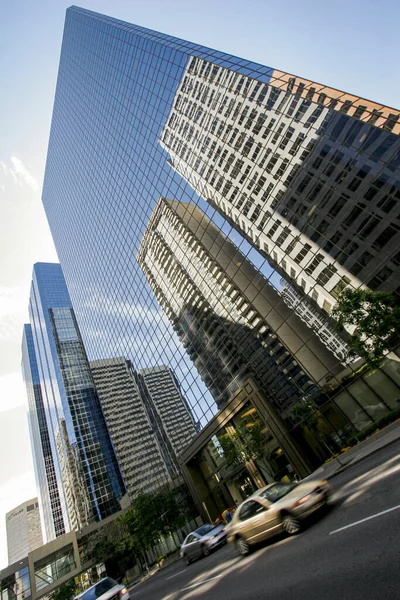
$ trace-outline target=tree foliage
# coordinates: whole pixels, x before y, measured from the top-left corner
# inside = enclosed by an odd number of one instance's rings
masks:
[[[400,326],[400,308],[396,303],[393,294],[386,292],[346,288],[340,295],[332,313],[332,317],[336,321],[338,329],[342,330],[348,326],[356,326],[354,332],[350,337],[351,347],[350,356],[359,356],[365,359],[367,364],[374,367],[378,366],[386,352],[392,348],[398,338]]]
[[[232,433],[228,433],[218,438],[220,444],[224,453],[225,464],[229,467],[235,466],[241,463],[253,460],[260,466],[264,476],[271,476],[269,461],[270,455],[269,455],[267,442],[264,431],[264,426],[260,421],[256,421],[250,425],[243,422],[235,424],[235,429]]]
[[[163,492],[148,494],[143,494],[137,497],[125,514],[119,518],[119,522],[126,527],[129,534],[133,550],[140,556],[146,550],[150,548],[158,542],[161,537],[169,534],[181,527],[186,523],[189,518],[193,517],[192,509],[187,500],[186,495],[178,490],[173,492]]]
[[[76,588],[74,579],[72,579],[61,585],[49,595],[51,600],[72,600],[76,593]]]

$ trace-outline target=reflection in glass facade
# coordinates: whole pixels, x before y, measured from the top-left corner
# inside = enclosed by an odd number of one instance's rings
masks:
[[[165,483],[170,488],[181,486],[182,480],[177,458],[182,451],[196,435],[196,430],[192,415],[176,384],[174,376],[170,369],[164,366],[154,367],[137,373],[129,359],[119,358],[90,361],[90,367],[127,491],[131,501],[140,494],[158,491]]]
[[[65,530],[76,529],[94,521],[100,520],[120,510],[119,501],[125,490],[101,409],[61,268],[59,264],[38,263],[34,266],[29,308],[32,336],[38,374],[44,415],[50,444],[56,482]],[[34,444],[34,453],[42,450]]]
[[[26,557],[23,560],[19,561],[18,568],[12,567],[8,567],[0,571],[0,600],[25,600],[31,598],[31,590],[29,572],[28,561]]]
[[[58,485],[43,400],[31,326],[29,323],[24,326],[22,345],[22,373],[27,392],[29,410],[28,419],[36,482],[39,498],[39,508],[41,519],[43,538],[45,543],[65,533],[65,526],[62,512]]]
[[[339,448],[364,419],[374,420],[359,394],[341,387],[342,376],[352,370],[345,357],[346,342],[332,332],[329,315],[341,289],[349,285],[397,291],[399,284],[399,176],[400,156],[398,111],[313,82],[169,36],[74,7],[67,10],[43,193],[43,202],[90,360],[130,355],[137,370],[165,364],[172,368],[197,420],[204,426],[237,388],[239,371],[246,372],[244,349],[236,366],[217,352],[216,340],[195,324],[194,306],[189,306],[189,264],[179,260],[180,272],[159,244],[150,287],[136,259],[142,241],[160,197],[182,203],[181,212],[195,204],[235,247],[243,263],[270,288],[269,301],[278,314],[277,322],[268,322],[266,300],[260,301],[258,316],[238,312],[230,302],[224,312],[217,313],[220,327],[236,329],[229,352],[236,348],[243,317],[256,329],[258,317],[270,328],[262,340],[252,335],[260,371],[254,359],[248,370],[259,378],[267,402],[278,405],[296,443],[309,446],[319,462]],[[349,403],[334,401],[337,393],[350,395]],[[370,406],[381,404],[380,392],[374,391]],[[364,418],[354,421],[352,415],[359,410]],[[318,411],[318,424],[308,417]],[[171,300],[170,286],[179,292]],[[226,273],[235,266],[223,264]],[[204,303],[205,319],[211,313]],[[295,321],[299,336],[292,335]],[[166,309],[166,298],[175,306]]]

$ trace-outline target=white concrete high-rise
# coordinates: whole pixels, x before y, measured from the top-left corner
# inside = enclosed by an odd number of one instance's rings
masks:
[[[399,112],[304,79],[275,71],[269,84],[216,65],[204,59],[192,57],[175,95],[174,103],[159,141],[170,155],[170,164],[206,200],[227,218],[242,235],[255,246],[292,286],[329,314],[341,290],[347,286],[400,291],[400,227],[399,214],[400,186],[396,169],[400,163]]]
[[[196,434],[196,429],[192,414],[181,392],[179,384],[173,372],[169,367],[162,365],[138,371],[139,378],[141,378],[147,391],[147,396],[162,422],[162,425],[175,454],[178,457],[189,443],[191,442]]]
[[[43,540],[41,526],[38,498],[33,498],[23,503],[6,513],[6,526],[8,553],[8,562],[11,564],[27,556],[29,552],[43,545]]]
[[[193,419],[171,370],[163,366],[151,368],[138,372],[133,369],[132,362],[123,357],[90,361],[90,366],[110,434],[129,497],[132,501],[138,494],[153,492],[165,486],[173,487],[182,483],[177,458],[182,451],[196,434]]]

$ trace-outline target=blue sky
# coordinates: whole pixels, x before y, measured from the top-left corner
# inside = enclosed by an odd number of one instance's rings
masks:
[[[20,346],[23,324],[27,319],[27,306],[32,265],[36,261],[57,260],[42,207],[40,198],[65,13],[70,3],[62,0],[5,0],[2,4],[2,32],[0,38],[0,64],[2,76],[2,92],[0,96],[0,177],[1,227],[0,248],[2,258],[0,268],[0,453],[10,457],[7,468],[1,464],[0,499],[0,567],[6,563],[3,513],[35,494],[27,426],[24,407],[25,399],[20,376]],[[267,0],[139,0],[88,0],[80,5],[87,8],[231,53],[393,106],[398,106],[400,94],[398,25],[400,13],[400,4],[394,1],[324,0],[282,0],[278,2]]]

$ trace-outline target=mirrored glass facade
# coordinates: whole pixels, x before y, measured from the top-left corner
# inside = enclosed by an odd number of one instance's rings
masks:
[[[278,407],[279,417],[299,447],[306,442],[319,461],[342,446],[361,421],[373,419],[365,404],[340,383],[355,368],[347,359],[347,341],[334,331],[329,315],[341,290],[348,286],[399,291],[400,191],[399,111],[325,86],[214,50],[74,7],[67,10],[43,193],[44,205],[89,358],[129,356],[137,370],[167,364],[173,371],[196,419],[203,427],[239,388],[246,375],[255,376],[269,406]],[[162,198],[179,207],[179,222],[187,223],[196,207],[215,231],[213,250],[203,244],[201,228],[182,234],[165,221],[162,232],[155,223]],[[320,429],[307,426],[307,418],[317,410],[322,419]],[[348,407],[354,401],[363,418],[355,422]],[[381,404],[381,394],[375,389],[369,406]],[[232,251],[217,254],[226,239]],[[245,330],[248,347],[239,345],[239,337]],[[335,399],[338,393],[351,396],[338,403]]]
[[[22,346],[22,372],[27,394],[29,410],[28,415],[29,428],[36,483],[39,497],[39,508],[41,519],[43,538],[45,543],[65,533],[65,525],[61,507],[61,503],[48,427],[46,417],[35,350],[31,325],[27,323],[24,327]]]
[[[34,267],[29,309],[33,349],[35,356],[43,410],[50,444],[56,483],[65,531],[77,529],[92,522],[100,520],[120,510],[119,500],[126,493],[90,371],[89,366],[61,268],[59,264],[37,263]],[[53,513],[54,533],[58,533],[56,527],[58,514]],[[44,449],[34,444],[34,453]]]

